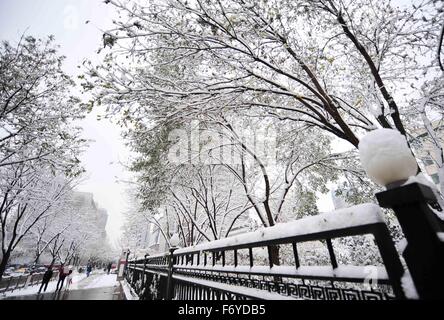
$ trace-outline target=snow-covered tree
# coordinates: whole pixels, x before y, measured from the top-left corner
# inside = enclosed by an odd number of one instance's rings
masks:
[[[78,151],[85,142],[79,137],[80,129],[72,125],[73,121],[80,119],[84,116],[84,109],[79,100],[71,95],[70,91],[75,84],[62,70],[63,57],[58,54],[57,47],[54,43],[54,37],[50,36],[46,39],[37,39],[31,36],[23,36],[17,44],[4,41],[0,47],[0,167],[6,166],[22,162],[37,160],[58,169],[61,165],[66,170],[71,170],[74,175],[79,168]]]
[[[125,2],[116,0],[107,2],[119,9],[122,18],[115,22],[115,28],[106,32],[107,46],[117,48],[106,57],[104,66],[90,67],[89,80],[84,85],[86,89],[98,88],[96,101],[105,101],[116,110],[130,117],[137,116],[138,104],[143,109],[148,105],[165,117],[174,118],[203,113],[218,112],[224,108],[262,108],[296,121],[309,123],[358,147],[360,132],[380,126],[399,130],[402,134],[406,133],[394,92],[414,85],[411,78],[422,66],[418,57],[430,55],[430,48],[422,42],[438,33],[434,23],[438,18],[432,15],[434,1],[423,1],[419,4],[405,9],[380,1],[250,1],[238,0],[189,2],[180,0],[164,2]],[[119,59],[119,55],[133,56],[134,64]],[[373,19],[364,19],[369,13]]]
[[[441,76],[437,72],[442,43],[443,12],[439,1],[426,0],[397,6],[391,1],[338,0],[292,1],[209,0],[131,1],[109,0],[108,4],[115,7],[120,17],[114,21],[115,28],[104,33],[104,50],[109,50],[102,65],[94,66],[86,61],[87,73],[83,84],[84,90],[93,93],[91,104],[106,105],[109,116],[116,118],[127,131],[125,137],[137,155],[131,166],[137,177],[137,192],[143,214],[163,228],[165,239],[177,230],[184,245],[221,237],[218,227],[227,228],[212,216],[215,212],[208,204],[224,205],[231,188],[227,184],[219,189],[219,185],[228,175],[235,178],[238,213],[255,217],[261,228],[316,212],[316,192],[325,192],[328,180],[338,183],[338,192],[352,204],[372,199],[376,186],[365,176],[355,152],[364,133],[382,127],[396,130],[411,138],[419,123],[411,117],[420,114],[422,122],[437,150],[436,165],[442,164],[442,143],[435,137],[437,127],[430,126],[430,109],[435,107],[434,114],[441,114]],[[203,129],[226,138],[240,162],[234,164],[224,162],[215,150],[221,146],[200,141],[197,152],[182,156],[180,165],[171,163],[168,154],[175,145],[169,138],[177,128],[188,134],[189,124],[198,120]],[[270,166],[241,138],[240,129],[246,127],[251,131],[269,126],[277,133],[276,166]],[[330,146],[339,139],[347,141],[354,150],[337,155]],[[204,195],[212,178],[217,182],[209,185],[219,190],[217,199],[205,199]],[[213,162],[211,166],[194,164],[192,158],[207,155]],[[341,245],[352,247],[357,241],[345,241]],[[160,209],[164,222],[158,222]]]
[[[60,254],[58,247],[61,242],[61,235],[66,232],[65,226],[56,222],[63,214],[59,212],[66,203],[66,196],[74,186],[74,182],[83,172],[78,156],[85,146],[85,141],[80,138],[80,129],[74,126],[73,122],[83,117],[86,109],[69,93],[75,83],[62,71],[63,56],[58,55],[53,36],[41,40],[30,36],[24,36],[15,45],[5,41],[0,46],[0,204],[1,245],[0,280],[13,251],[30,243],[32,236],[37,240],[33,254],[37,260],[44,250],[54,248]],[[66,212],[66,219],[75,217]]]
[[[36,228],[39,222],[46,219],[51,219],[54,214],[53,208],[57,206],[63,198],[65,194],[71,190],[72,184],[72,179],[64,179],[53,175],[49,169],[43,169],[37,170],[29,165],[29,162],[21,162],[21,163],[9,166],[7,170],[2,170],[2,176],[0,186],[1,202],[0,211],[1,217],[0,221],[1,231],[1,245],[2,253],[0,265],[0,278],[1,278],[12,253],[23,240],[31,235],[31,231]]]

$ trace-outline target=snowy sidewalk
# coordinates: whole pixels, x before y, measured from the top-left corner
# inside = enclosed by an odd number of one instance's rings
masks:
[[[85,289],[90,289],[106,287],[114,287],[120,285],[117,281],[117,274],[112,274],[108,275],[103,273],[90,274],[90,278],[85,276],[80,281],[74,282],[71,286],[70,290]]]
[[[40,285],[35,286],[13,292],[9,292],[4,295],[0,296],[0,299],[27,300],[122,300],[124,295],[120,285],[117,281],[117,275],[113,274],[108,275],[101,272],[91,274],[89,278],[84,274],[80,274],[76,273],[73,278],[73,282],[69,290],[64,289],[60,292],[55,293],[57,281],[53,281],[49,283],[47,291],[39,295],[37,294],[40,287]]]

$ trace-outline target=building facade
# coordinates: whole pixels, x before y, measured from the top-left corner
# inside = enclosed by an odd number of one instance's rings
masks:
[[[416,156],[420,161],[419,165],[420,165],[421,170],[429,176],[437,187],[440,188],[440,182],[438,172],[437,159],[443,156],[434,145],[438,144],[442,147],[444,140],[444,126],[439,122],[433,122],[432,125],[436,134],[438,141],[433,141],[431,137],[427,132],[425,128],[421,128],[414,131],[409,141],[413,148],[415,152]],[[442,193],[444,190],[441,190]]]
[[[73,200],[72,204],[77,211],[85,217],[88,222],[96,226],[98,230],[99,234],[102,239],[106,239],[107,235],[106,230],[106,226],[108,219],[108,215],[106,210],[99,207],[97,203],[94,199],[94,195],[92,193],[84,192],[74,192],[73,196]]]

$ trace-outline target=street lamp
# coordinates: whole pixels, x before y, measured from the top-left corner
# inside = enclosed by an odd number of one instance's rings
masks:
[[[359,148],[359,152],[362,164],[368,176],[376,183],[390,189],[396,186],[399,186],[406,182],[409,177],[416,176],[417,170],[417,163],[408,145],[405,137],[399,131],[390,129],[378,129],[369,133],[360,141]]]

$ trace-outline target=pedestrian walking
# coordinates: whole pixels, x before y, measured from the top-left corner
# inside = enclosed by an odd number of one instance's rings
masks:
[[[59,279],[57,283],[56,290],[57,291],[62,289],[65,279],[68,274],[68,272],[66,272],[63,263],[59,268]],[[60,284],[60,289],[59,287]]]
[[[53,275],[53,271],[51,266],[49,266],[46,272],[45,272],[43,276],[42,283],[38,292],[38,294],[40,294],[42,289],[42,287],[45,293],[49,282],[51,279]]]
[[[70,269],[67,276],[66,277],[66,285],[65,290],[69,290],[70,286],[72,283],[73,274],[73,270]]]
[[[107,266],[107,273],[109,276],[110,272],[110,271],[112,267],[112,263],[109,263]]]
[[[87,276],[88,278],[92,270],[92,266],[93,265],[89,264],[87,266],[86,274],[87,272]]]

